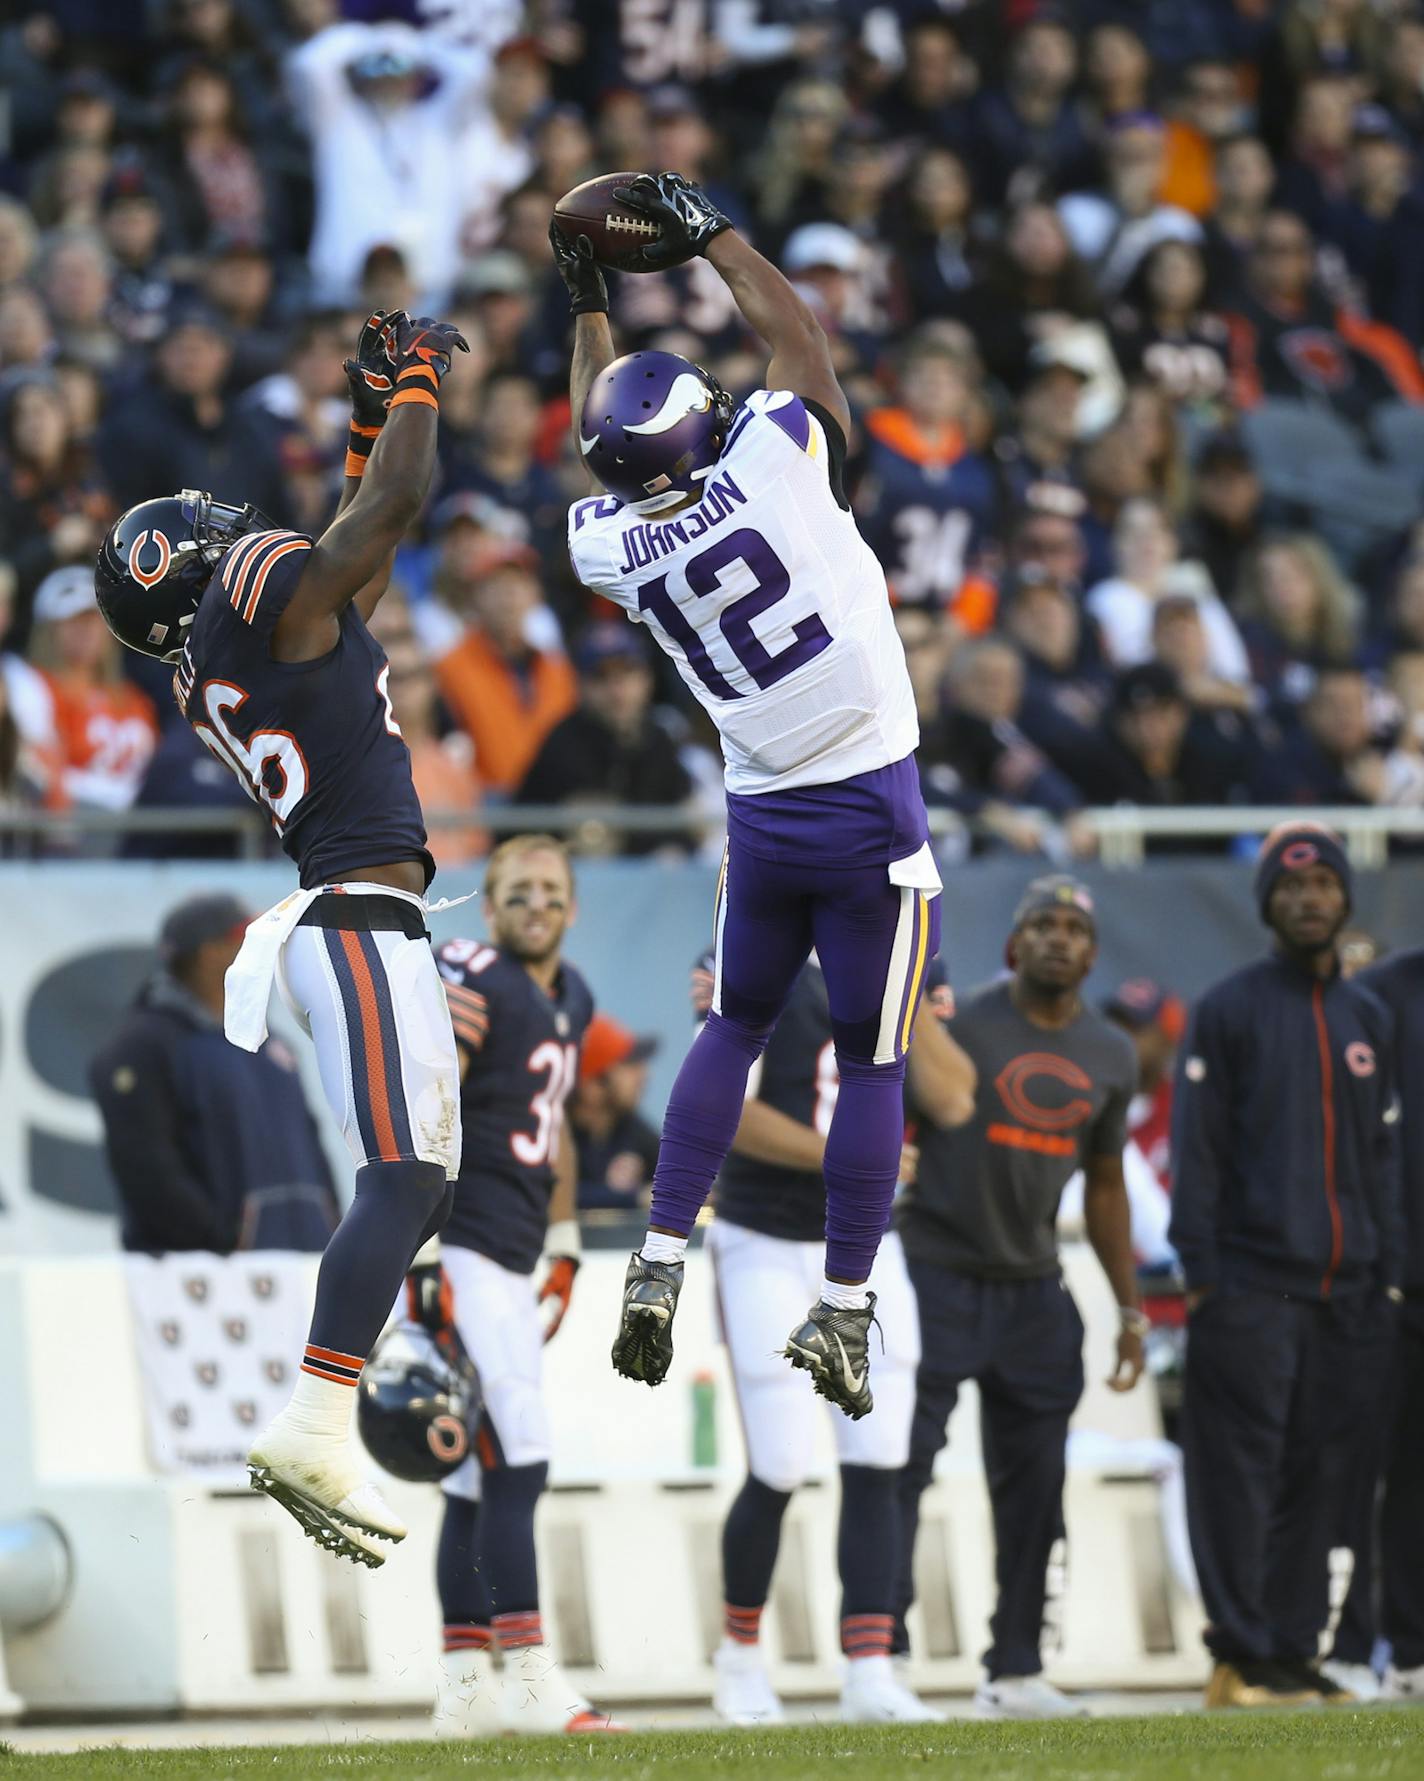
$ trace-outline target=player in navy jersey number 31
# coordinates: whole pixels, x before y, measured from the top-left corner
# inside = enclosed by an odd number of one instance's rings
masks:
[[[872,1409],[867,1338],[875,1301],[865,1285],[887,1222],[901,1156],[904,1061],[928,959],[938,951],[939,883],[913,756],[919,738],[913,695],[880,564],[857,530],[841,483],[849,416],[820,323],[778,270],[740,238],[700,191],[675,174],[638,177],[621,198],[659,224],[658,239],[642,250],[648,269],[703,253],[772,352],[767,384],[738,409],[714,378],[678,355],[646,351],[615,359],[603,283],[587,239],[550,234],[577,320],[570,386],[576,438],[585,464],[608,492],[569,510],[569,549],[579,579],[645,623],[718,727],[726,764],[729,845],[716,908],[713,1006],[678,1076],[666,1110],[647,1239],[630,1263],[613,1359],[618,1371],[656,1385],[666,1375],[685,1241],[737,1130],[747,1079],[813,946],[824,975],[841,1088],[825,1146],[826,1254],[820,1298],[787,1341],[786,1357],[852,1418]]]
[[[276,528],[261,513],[193,491],[141,503],[120,516],[103,541],[96,569],[97,604],[120,642],[175,665],[175,698],[202,740],[268,810],[302,887],[253,923],[227,979],[225,1025],[229,1040],[254,1051],[262,1042],[273,981],[316,1045],[323,1088],[357,1165],[354,1199],[322,1257],[310,1334],[293,1398],[250,1450],[249,1473],[324,1548],[373,1567],[406,1530],[355,1464],[349,1442],[354,1386],[418,1247],[445,1219],[460,1155],[458,1060],[446,1000],[427,940],[424,896],[434,872],[407,751],[387,696],[387,661],[366,624],[387,585],[396,546],[424,503],[434,463],[440,382],[463,339],[451,325],[379,312],[368,320],[347,371],[354,405],[344,488],[336,519],[320,538]]]

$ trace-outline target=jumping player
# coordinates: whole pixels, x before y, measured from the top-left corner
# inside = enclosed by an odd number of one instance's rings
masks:
[[[748,1458],[748,1474],[723,1527],[724,1637],[714,1655],[716,1712],[734,1725],[777,1723],[783,1715],[760,1653],[760,1622],[769,1595],[785,1510],[805,1476],[813,1438],[814,1407],[776,1357],[777,1334],[816,1285],[823,1264],[826,1194],[820,1166],[839,1088],[825,980],[814,954],[799,976],[765,1051],[751,1072],[741,1122],[714,1189],[716,1217],[707,1238]],[[858,1722],[915,1722],[938,1718],[894,1674],[890,1661],[898,1538],[898,1473],[908,1457],[919,1347],[919,1317],[897,1236],[882,1242],[871,1275],[885,1347],[877,1361],[876,1414],[858,1423],[835,1418],[841,1489],[838,1559],[842,1586],[840,1642],[846,1660],[841,1701],[842,1718]],[[973,1111],[973,1070],[925,1002],[917,1019],[908,1066],[917,1101],[948,1123],[968,1119]],[[693,1009],[704,1018],[710,1008],[715,960],[709,954],[693,971]],[[917,1153],[905,1147],[900,1179],[912,1179]]]
[[[747,1078],[813,945],[824,975],[841,1087],[823,1158],[827,1197],[825,1270],[817,1301],[785,1346],[787,1358],[812,1372],[815,1388],[855,1418],[871,1409],[867,1336],[875,1301],[865,1285],[888,1218],[900,1158],[905,1054],[928,959],[938,950],[940,892],[913,755],[919,739],[915,704],[880,565],[857,531],[841,484],[849,415],[819,322],[781,274],[738,236],[702,193],[675,174],[638,177],[626,197],[662,230],[644,254],[650,268],[703,252],[772,352],[767,385],[738,409],[710,375],[673,353],[642,352],[615,359],[604,288],[587,236],[572,246],[550,234],[577,319],[570,393],[579,452],[608,495],[575,503],[569,514],[569,552],[581,581],[647,624],[720,730],[726,764],[729,840],[716,915],[712,1009],[679,1074],[666,1111],[648,1235],[629,1267],[613,1359],[616,1370],[656,1386],[666,1375],[687,1236],[736,1133]]]
[[[485,1409],[472,1456],[445,1483],[445,1514],[436,1561],[444,1646],[438,1681],[435,1729],[442,1735],[605,1730],[610,1724],[570,1687],[544,1641],[536,1570],[535,1512],[548,1475],[550,1433],[541,1384],[541,1351],[567,1310],[581,1251],[576,1212],[577,1163],[564,1112],[594,1001],[584,980],[562,957],[564,935],[575,914],[572,872],[565,846],[550,836],[528,835],[505,841],[488,860],[483,905],[491,941],[451,940],[438,953],[459,1053],[464,1152],[439,1256],[422,1251],[410,1276],[411,1312],[436,1334],[453,1322],[480,1374]],[[503,1691],[497,1691],[490,1652],[497,1643],[504,1655]],[[542,1255],[551,1258],[542,1287],[534,1279]]]
[[[348,365],[354,416],[339,515],[320,538],[274,528],[262,514],[192,491],[135,505],[117,520],[102,543],[95,576],[98,607],[122,643],[175,665],[175,698],[202,740],[269,811],[284,848],[299,867],[301,889],[252,924],[227,981],[225,1025],[230,1040],[254,1051],[262,1041],[273,980],[316,1045],[324,1091],[356,1161],[355,1197],[321,1260],[311,1332],[292,1399],[250,1450],[252,1484],[273,1497],[326,1549],[374,1567],[406,1530],[354,1462],[349,1442],[353,1389],[417,1248],[444,1220],[460,1153],[458,1066],[446,999],[427,941],[424,895],[434,871],[406,748],[387,697],[387,661],[365,623],[386,588],[395,547],[422,507],[434,464],[439,385],[462,338],[451,326],[396,314],[372,316]]]

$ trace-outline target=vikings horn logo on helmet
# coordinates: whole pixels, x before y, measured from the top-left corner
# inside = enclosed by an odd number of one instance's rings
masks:
[[[712,392],[702,379],[690,372],[678,374],[671,385],[658,412],[647,421],[626,425],[624,431],[630,434],[645,435],[661,433],[669,430],[689,414],[706,412],[712,407]]]

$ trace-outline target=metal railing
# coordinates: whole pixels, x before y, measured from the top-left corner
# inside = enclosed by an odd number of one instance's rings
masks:
[[[1388,861],[1390,839],[1424,839],[1424,811],[1356,807],[1191,807],[1151,808],[1121,805],[1085,810],[1079,816],[1097,837],[1100,863],[1111,870],[1140,867],[1150,842],[1158,839],[1211,841],[1263,835],[1282,821],[1306,819],[1326,823],[1340,833],[1356,868],[1378,868]],[[226,807],[102,811],[0,810],[0,841],[15,837],[32,841],[44,857],[83,847],[86,843],[146,835],[233,838],[239,858],[256,860],[274,856],[276,844],[263,813]],[[535,830],[576,836],[603,829],[622,835],[685,837],[694,832],[714,833],[719,825],[704,811],[686,806],[641,807],[582,803],[562,805],[491,804],[468,810],[428,810],[424,816],[431,831],[478,828],[496,836]],[[956,812],[931,809],[929,819],[932,836],[962,835],[967,824]]]

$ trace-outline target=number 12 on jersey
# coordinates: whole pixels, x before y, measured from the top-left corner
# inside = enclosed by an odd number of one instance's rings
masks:
[[[669,588],[669,574],[660,575],[638,588],[638,604],[682,650],[692,670],[717,700],[734,700],[744,696],[714,664],[700,632],[716,613],[718,627],[739,664],[762,691],[776,684],[828,647],[833,639],[818,614],[813,613],[792,626],[793,641],[773,655],[754,633],[751,621],[781,601],[791,589],[790,574],[772,546],[759,532],[742,527],[721,538],[683,564],[681,575],[694,601],[713,600],[705,618],[695,611],[691,620]],[[751,590],[731,599],[717,614],[716,597],[723,594],[722,573],[738,562],[750,572],[755,584]]]

